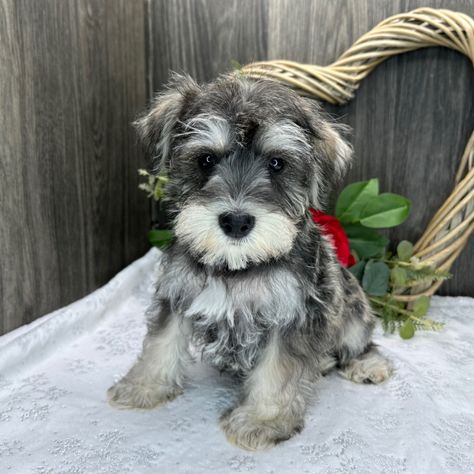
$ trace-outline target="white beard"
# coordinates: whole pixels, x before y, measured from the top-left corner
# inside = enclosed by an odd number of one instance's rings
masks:
[[[209,265],[215,265],[226,264],[230,270],[237,270],[246,268],[250,263],[260,263],[287,253],[291,250],[297,231],[296,227],[292,220],[283,214],[272,212],[253,206],[250,213],[255,217],[255,226],[248,235],[240,239],[235,239],[227,237],[219,226],[218,216],[223,213],[231,211],[228,207],[217,203],[204,206],[192,204],[184,207],[177,217],[175,224],[175,234],[179,242],[187,244],[193,253],[199,256],[201,263]],[[243,208],[238,212],[246,212]]]

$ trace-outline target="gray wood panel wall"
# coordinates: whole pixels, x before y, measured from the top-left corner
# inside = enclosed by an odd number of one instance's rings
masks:
[[[29,0],[0,0],[0,334],[73,301],[101,285],[147,249],[146,234],[149,223],[149,208],[144,195],[138,191],[136,169],[143,164],[129,123],[167,79],[170,70],[187,71],[201,81],[210,80],[230,67],[231,58],[243,64],[253,60],[284,58],[325,65],[333,60],[357,38],[388,15],[425,5],[455,9],[474,15],[474,2],[470,0]],[[415,239],[448,193],[460,153],[474,124],[474,95],[472,66],[459,53],[433,48],[394,58],[381,65],[362,85],[355,100],[347,106],[327,109],[353,127],[356,162],[346,182],[379,176],[383,189],[408,195],[415,203],[411,218],[401,227],[391,232],[391,237]],[[474,247],[472,241],[454,268],[455,278],[443,287],[443,293],[474,295],[474,286],[471,282]]]
[[[434,213],[450,192],[459,157],[474,126],[474,76],[472,64],[459,53],[439,48],[431,48],[392,58],[381,65],[363,82],[353,101],[344,107],[324,107],[353,129],[352,141],[355,149],[355,163],[345,183],[376,177],[380,178],[382,190],[400,193],[410,198],[414,204],[411,216],[401,227],[392,230],[388,235],[395,241],[407,238],[414,241],[421,233]],[[262,59],[289,59],[302,62],[325,65],[333,61],[359,37],[388,16],[424,6],[461,11],[474,16],[474,0],[174,0],[150,0],[149,90],[158,90],[167,79],[170,70],[187,72],[201,81],[207,81],[230,68],[231,58],[242,64]],[[473,238],[453,268],[454,278],[443,286],[440,293],[453,295],[474,294],[474,243]]]
[[[141,165],[131,121],[146,102],[144,3],[125,0],[76,1],[56,0],[1,0],[0,5],[0,218],[0,333],[8,331],[83,296],[107,281],[130,261],[142,255],[147,248],[146,233],[149,224],[147,200],[137,189],[138,179],[136,169]]]

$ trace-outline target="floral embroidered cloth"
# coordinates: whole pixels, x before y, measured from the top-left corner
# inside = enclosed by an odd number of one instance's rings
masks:
[[[153,270],[161,254],[155,249],[120,273],[107,285],[81,300],[0,338],[0,473],[171,473],[303,473],[452,473],[471,472],[474,465],[474,298],[434,298],[429,316],[448,324],[442,333],[418,332],[414,339],[405,342],[396,335],[384,336],[378,327],[376,341],[395,363],[396,375],[382,386],[357,385],[331,374],[318,383],[316,402],[307,415],[304,432],[268,451],[253,453],[242,451],[228,444],[217,426],[218,415],[235,400],[237,393],[232,379],[198,363],[192,367],[190,384],[185,394],[161,409],[149,411],[119,411],[107,406],[105,391],[131,365],[140,350],[145,330],[144,312],[152,294]]]

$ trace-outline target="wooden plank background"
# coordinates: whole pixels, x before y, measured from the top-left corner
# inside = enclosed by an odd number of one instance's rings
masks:
[[[0,197],[1,208],[0,231],[0,282],[1,300],[0,334],[77,299],[103,284],[132,260],[142,255],[147,248],[148,204],[137,188],[138,179],[136,169],[140,166],[135,137],[129,123],[146,102],[144,3],[125,0],[90,1],[36,0],[1,0],[0,5]]]
[[[376,177],[380,178],[382,190],[403,194],[413,201],[411,217],[401,226],[388,233],[394,241],[406,238],[414,241],[421,233],[434,213],[450,192],[460,156],[474,125],[474,76],[472,64],[459,53],[439,48],[432,48],[395,57],[383,63],[363,82],[353,101],[344,107],[324,106],[328,111],[353,128],[352,140],[355,150],[355,163],[345,183]],[[174,0],[150,0],[149,90],[158,90],[167,79],[170,70],[187,72],[200,81],[207,81],[230,68],[231,58],[242,64],[263,59],[285,59],[324,65],[333,61],[359,37],[388,16],[420,7],[446,8],[474,15],[474,0]],[[453,268],[454,277],[442,287],[440,294],[474,295],[474,243],[472,239]]]
[[[145,197],[138,191],[136,169],[143,164],[129,123],[166,81],[171,70],[188,72],[201,81],[212,80],[216,75],[229,69],[231,58],[243,64],[254,60],[283,58],[312,63],[329,64],[354,41],[386,16],[421,6],[448,8],[474,15],[473,0],[37,0],[0,0],[0,334],[89,293],[146,250],[146,233],[149,223],[149,209]],[[450,190],[458,159],[474,123],[473,66],[460,54],[440,49],[430,49],[396,57],[384,63],[363,83],[354,101],[343,107],[326,109],[353,127],[356,162],[346,182],[379,176],[383,190],[402,193],[412,199],[415,207],[409,221],[389,234],[393,239],[416,238]],[[442,294],[474,294],[472,271],[474,248],[472,241],[453,269],[455,278],[443,287]]]

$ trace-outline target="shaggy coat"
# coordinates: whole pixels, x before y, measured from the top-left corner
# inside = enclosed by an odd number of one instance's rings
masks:
[[[148,331],[141,356],[126,376],[109,389],[109,401],[116,406],[150,408],[173,398],[182,391],[186,368],[190,360],[188,346],[191,341],[210,364],[236,374],[242,382],[241,401],[221,417],[221,426],[230,441],[246,449],[264,448],[288,438],[302,429],[304,414],[318,377],[337,366],[341,375],[354,381],[380,383],[390,375],[391,366],[370,341],[375,320],[364,293],[351,273],[338,264],[332,245],[311,218],[308,208],[322,209],[335,182],[341,178],[350,161],[351,149],[341,135],[342,127],[330,122],[312,100],[301,97],[286,87],[270,81],[248,81],[235,74],[222,77],[208,85],[199,85],[187,77],[176,76],[165,92],[158,96],[148,112],[136,124],[157,173],[165,171],[169,179],[166,189],[167,207],[174,222],[175,238],[162,257],[154,301],[148,313]]]

